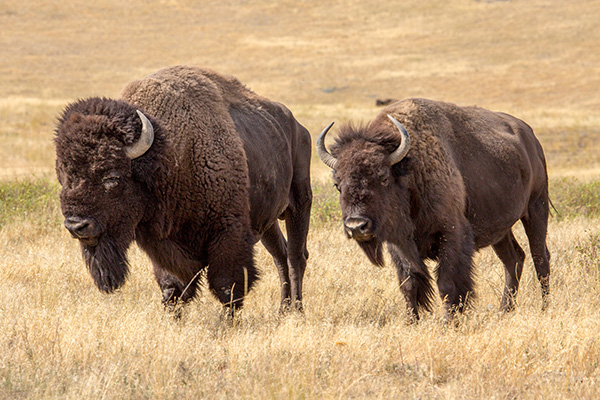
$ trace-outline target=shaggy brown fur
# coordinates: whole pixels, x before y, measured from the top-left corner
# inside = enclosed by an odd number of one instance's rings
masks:
[[[433,289],[424,259],[438,260],[436,271],[439,292],[447,307],[449,317],[468,302],[474,292],[472,257],[476,249],[491,245],[504,263],[506,282],[502,305],[506,311],[513,308],[524,259],[524,253],[514,238],[511,228],[516,221],[521,220],[527,233],[544,300],[549,292],[549,253],[546,246],[548,207],[548,190],[545,158],[541,147],[529,126],[522,121],[506,114],[493,112],[475,107],[459,107],[452,104],[420,99],[411,99],[393,104],[385,109],[368,125],[359,127],[348,125],[342,127],[331,152],[338,162],[333,177],[340,192],[340,203],[347,233],[360,223],[363,231],[357,241],[372,262],[378,265],[383,264],[382,243],[386,243],[397,270],[400,283],[413,317],[418,318],[418,308],[431,309]],[[403,160],[391,167],[388,156],[400,143],[399,132],[386,115],[391,115],[405,126],[411,138],[410,150]]]
[[[255,284],[257,273],[253,259],[253,246],[260,238],[271,253],[278,268],[282,287],[282,308],[302,307],[302,282],[307,258],[306,241],[311,201],[309,170],[310,156],[310,135],[284,106],[256,95],[233,78],[205,69],[180,66],[162,70],[124,87],[119,100],[92,98],[70,104],[61,116],[56,130],[57,176],[62,185],[61,206],[68,226],[76,225],[86,263],[99,289],[110,293],[125,282],[128,270],[126,251],[134,239],[149,256],[165,302],[191,299],[196,292],[198,272],[206,268],[209,287],[222,303],[241,306],[244,294]],[[147,152],[135,159],[127,158],[124,147],[138,141],[142,125],[137,113],[138,108],[149,118],[154,128],[155,140]],[[284,238],[276,222],[278,217],[285,218],[289,244]]]

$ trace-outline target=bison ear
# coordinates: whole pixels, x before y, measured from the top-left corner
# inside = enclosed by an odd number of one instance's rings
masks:
[[[411,171],[411,167],[412,161],[411,157],[406,156],[406,157],[399,162],[391,166],[391,171],[394,177],[395,176],[404,176],[408,175]]]

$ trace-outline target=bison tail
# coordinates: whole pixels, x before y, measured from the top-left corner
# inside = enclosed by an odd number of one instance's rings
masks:
[[[552,199],[548,198],[549,203],[552,208],[556,214],[559,218],[562,217],[561,213],[559,211],[555,206],[551,200]]]

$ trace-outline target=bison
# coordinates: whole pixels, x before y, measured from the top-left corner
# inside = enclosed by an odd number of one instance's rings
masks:
[[[463,311],[472,296],[474,283],[472,258],[475,250],[491,245],[505,267],[505,286],[500,308],[507,311],[513,308],[525,257],[511,230],[517,220],[521,220],[528,238],[545,308],[549,292],[549,252],[546,244],[547,224],[549,212],[548,181],[544,153],[530,126],[513,116],[476,107],[460,107],[453,104],[423,99],[409,99],[387,106],[366,126],[344,125],[329,152],[323,142],[333,123],[323,130],[317,142],[317,151],[321,160],[333,170],[333,179],[339,192],[344,229],[347,237],[355,240],[374,264],[383,266],[382,245],[386,243],[412,319],[418,320],[420,309],[431,310],[433,293],[430,274],[424,260],[429,259],[437,261],[437,285],[446,309],[445,317],[450,320],[456,312]]]
[[[398,100],[390,98],[385,98],[387,99],[376,99],[375,105],[379,107],[390,105],[390,104],[395,102],[398,101]]]
[[[209,288],[222,303],[236,308],[242,305],[244,295],[254,284],[258,276],[253,257],[253,246],[259,239],[271,254],[278,269],[281,286],[281,310],[302,309],[302,283],[308,255],[306,244],[312,196],[309,169],[311,154],[311,136],[284,105],[254,94],[236,79],[210,70],[187,66],[177,66],[160,70],[142,79],[129,83],[122,91],[119,99],[89,98],[68,105],[58,120],[55,137],[57,177],[61,185],[60,200],[65,226],[80,243],[86,264],[97,287],[109,293],[122,286],[128,274],[127,250],[134,240],[150,258],[156,279],[163,293],[163,303],[170,305],[195,297],[199,272],[205,270]],[[277,219],[284,219],[288,240],[283,237]]]

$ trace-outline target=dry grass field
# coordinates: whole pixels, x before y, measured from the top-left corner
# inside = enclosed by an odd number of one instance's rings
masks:
[[[467,399],[600,398],[600,28],[600,0],[407,1],[377,2],[350,0],[333,2],[285,1],[97,0],[32,1],[1,0],[0,11],[0,335],[0,398],[7,398],[300,399],[397,398]],[[406,325],[405,306],[392,267],[374,268],[354,243],[344,239],[328,169],[313,157],[315,199],[309,243],[310,258],[305,280],[305,314],[282,317],[277,313],[279,294],[277,273],[269,256],[259,244],[255,258],[264,275],[233,322],[222,317],[220,304],[205,290],[176,320],[163,310],[147,257],[135,246],[130,249],[132,272],[127,284],[112,296],[98,292],[82,261],[78,246],[62,226],[54,174],[53,129],[57,115],[67,102],[92,95],[115,97],[126,83],[171,64],[202,65],[235,75],[258,93],[286,104],[315,137],[328,122],[365,121],[377,114],[376,98],[424,97],[508,112],[527,121],[536,131],[548,158],[552,198],[559,212],[551,218],[548,241],[552,255],[551,306],[542,312],[540,290],[528,256],[515,313],[498,313],[504,277],[501,265],[489,248],[477,253],[477,299],[456,328],[443,325],[441,303],[417,325]],[[518,225],[515,234],[526,250],[523,230]]]

